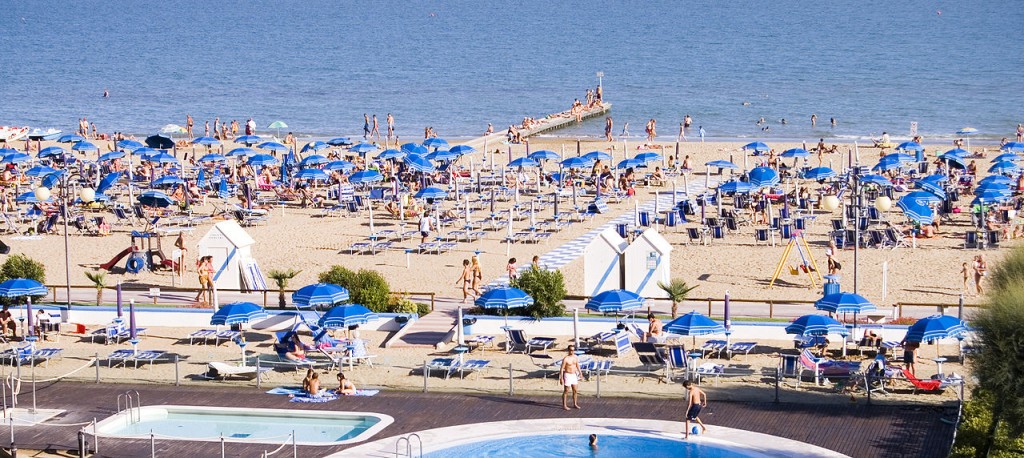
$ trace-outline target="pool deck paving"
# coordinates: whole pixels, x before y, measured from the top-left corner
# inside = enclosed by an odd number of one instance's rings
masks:
[[[562,411],[558,397],[442,393],[384,392],[372,397],[347,397],[331,402],[316,404],[290,403],[286,396],[265,394],[263,390],[215,385],[179,387],[164,385],[94,384],[70,382],[57,382],[37,386],[37,408],[66,409],[66,413],[37,426],[16,426],[15,442],[20,450],[46,450],[63,453],[77,448],[77,433],[82,423],[103,419],[115,413],[118,395],[137,388],[143,405],[187,405],[316,410],[342,410],[383,413],[395,417],[395,422],[372,439],[376,440],[439,427],[518,419],[567,418],[634,418],[681,421],[682,401],[677,394],[666,400],[626,398],[581,398],[582,410]],[[955,416],[955,408],[919,405],[909,406],[889,405],[795,404],[763,402],[716,402],[713,398],[701,418],[712,428],[717,425],[757,432],[809,443],[854,457],[943,457],[948,454],[954,426],[942,419]],[[220,456],[221,444],[216,442],[158,440],[156,444],[156,456]],[[100,438],[98,457],[150,457],[150,441]],[[225,447],[225,456],[254,457],[277,447],[266,444],[229,443]],[[324,456],[343,450],[351,446],[298,446],[298,457]],[[31,407],[31,393],[23,385],[19,408]],[[290,445],[276,456],[291,456]],[[290,432],[287,425],[282,425],[282,435]],[[8,446],[8,437],[2,437],[0,444]]]

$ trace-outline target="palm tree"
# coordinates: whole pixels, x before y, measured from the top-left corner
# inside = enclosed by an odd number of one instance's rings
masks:
[[[686,282],[680,279],[671,279],[668,284],[659,281],[658,284],[659,288],[666,292],[672,303],[671,311],[671,315],[673,319],[677,317],[677,310],[678,304],[684,301],[688,297],[688,293],[697,287],[697,286],[690,287]]]
[[[286,303],[285,290],[287,287],[289,280],[301,273],[301,270],[295,270],[291,269],[285,270],[275,270],[277,269],[268,271],[268,277],[274,281],[279,290],[279,308],[285,308]]]
[[[86,271],[84,273],[87,278],[93,283],[95,288],[97,292],[96,301],[97,306],[101,305],[103,296],[103,291],[106,286],[105,282],[106,280],[105,273],[101,272],[90,272]]]

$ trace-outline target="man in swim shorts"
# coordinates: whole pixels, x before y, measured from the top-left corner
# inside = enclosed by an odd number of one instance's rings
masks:
[[[688,404],[685,421],[684,439],[688,439],[690,431],[690,422],[694,421],[702,428],[701,433],[706,432],[706,427],[699,418],[699,414],[703,406],[707,405],[706,393],[698,387],[694,386],[690,380],[685,380],[682,386],[688,390]]]
[[[562,362],[559,376],[559,380],[563,387],[562,401],[564,410],[570,410],[567,404],[567,396],[571,388],[574,408],[579,409],[578,400],[578,385],[581,378],[582,372],[579,365],[579,360],[575,353],[575,345],[569,345],[567,349],[567,355]]]

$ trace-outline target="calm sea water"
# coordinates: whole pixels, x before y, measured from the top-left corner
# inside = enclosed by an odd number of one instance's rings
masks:
[[[105,131],[154,132],[167,123],[184,124],[185,113],[192,113],[201,129],[203,120],[255,118],[261,127],[280,119],[297,132],[328,136],[361,133],[363,113],[395,114],[400,136],[414,139],[430,124],[443,137],[477,136],[490,121],[499,129],[519,119],[562,110],[597,82],[596,72],[603,71],[606,99],[612,103],[617,133],[625,121],[635,136],[649,117],[659,120],[659,135],[675,136],[683,116],[689,114],[713,136],[780,138],[853,137],[890,133],[905,136],[915,120],[927,139],[950,137],[959,127],[977,127],[986,138],[1011,137],[1017,122],[1024,122],[1024,34],[1020,33],[1023,11],[1015,0],[953,1],[693,1],[508,1],[335,2],[202,1],[154,2],[86,0],[73,2],[34,1],[4,2],[5,14],[0,17],[0,123],[69,129],[84,115]],[[559,135],[601,135],[602,119],[563,131]],[[762,116],[770,122],[768,133],[754,124]],[[811,130],[809,116],[818,115],[818,127]],[[830,116],[838,119],[837,128],[828,127]]]

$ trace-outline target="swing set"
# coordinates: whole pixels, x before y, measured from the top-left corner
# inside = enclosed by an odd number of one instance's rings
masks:
[[[813,257],[809,246],[805,238],[802,230],[797,230],[790,239],[777,266],[768,287],[772,288],[779,277],[787,263],[788,258],[795,247],[800,259],[800,264],[793,266],[789,266],[790,275],[799,275],[801,271],[807,274],[811,282],[812,288],[817,286],[815,278],[816,275],[819,283],[824,281]]]

